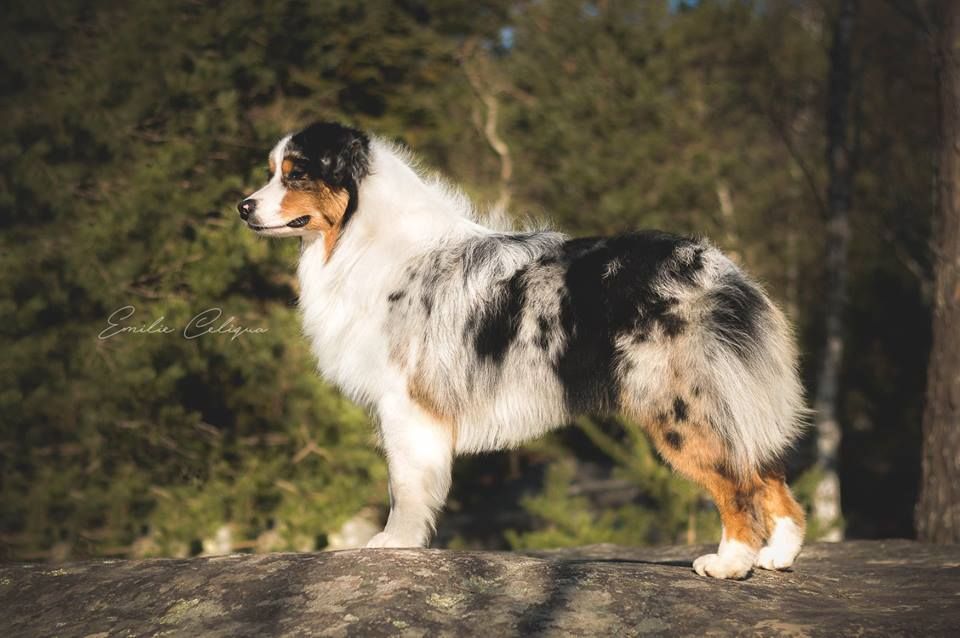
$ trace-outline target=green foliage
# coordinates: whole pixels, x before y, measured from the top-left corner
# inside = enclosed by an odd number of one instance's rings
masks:
[[[829,3],[787,1],[670,3],[640,0],[588,3],[443,0],[218,3],[56,0],[8,6],[0,30],[0,400],[0,555],[29,558],[114,554],[181,555],[199,551],[227,528],[236,548],[311,549],[362,507],[385,502],[385,473],[367,417],[318,379],[294,309],[296,244],[259,240],[236,223],[234,203],[261,182],[266,152],[279,134],[318,117],[343,120],[404,141],[483,201],[499,192],[499,165],[482,128],[486,107],[468,81],[461,61],[471,44],[486,63],[476,66],[499,103],[499,132],[509,148],[514,168],[509,184],[517,216],[545,214],[573,233],[613,232],[648,226],[706,235],[762,278],[799,324],[807,380],[819,357],[822,289],[823,96]],[[850,325],[842,417],[846,429],[842,473],[850,528],[862,535],[909,534],[929,319],[923,289],[928,270],[932,88],[924,42],[885,2],[864,6],[864,35],[857,40],[859,176],[855,196]],[[644,543],[715,539],[719,522],[698,488],[668,472],[633,425],[583,420],[577,426],[611,479],[634,486],[639,496],[608,508],[583,488],[568,437],[549,437],[524,456],[527,465],[547,464],[542,487],[521,500],[534,523],[505,537],[516,548],[600,542]],[[209,307],[260,333],[183,338],[182,329]],[[174,332],[98,338],[112,312],[134,305],[128,324],[144,328],[156,320]],[[463,491],[483,494],[479,470],[464,480]],[[796,487],[808,500],[815,477],[807,472]],[[793,470],[808,465],[810,445],[802,446]]]
[[[0,404],[0,534],[14,556],[117,553],[184,554],[227,525],[240,543],[271,535],[270,548],[313,548],[362,506],[385,498],[385,474],[367,418],[318,379],[293,306],[296,245],[261,241],[234,222],[233,205],[261,179],[266,152],[278,134],[315,117],[349,117],[386,134],[402,131],[427,139],[457,100],[435,105],[456,69],[457,33],[465,24],[481,35],[499,9],[452,1],[437,5],[430,16],[416,5],[277,2],[207,7],[199,3],[22,3],[5,13],[0,60],[5,90],[0,110],[6,124],[0,136],[2,238]],[[182,335],[193,316],[217,307],[237,325],[267,331],[234,338],[227,334]],[[98,339],[112,313],[128,305],[136,309],[126,326],[169,325],[171,334],[124,334]]]

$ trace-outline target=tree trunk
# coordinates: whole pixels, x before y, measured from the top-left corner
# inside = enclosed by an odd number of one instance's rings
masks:
[[[814,494],[813,518],[822,540],[842,540],[840,488],[838,470],[841,429],[838,416],[839,381],[844,349],[844,320],[848,283],[847,260],[850,235],[849,216],[852,198],[853,166],[849,132],[850,97],[852,93],[851,42],[858,8],[856,0],[841,0],[835,23],[830,53],[830,65],[826,116],[828,173],[826,259],[828,286],[826,297],[826,340],[815,400],[817,443],[817,464],[822,476]]]
[[[933,341],[929,363],[926,405],[923,418],[922,482],[916,514],[917,533],[921,540],[943,543],[960,543],[960,4],[953,0],[940,0],[931,8],[927,22],[931,34],[939,102],[939,150],[937,184],[937,222],[934,227],[936,276],[933,310]]]

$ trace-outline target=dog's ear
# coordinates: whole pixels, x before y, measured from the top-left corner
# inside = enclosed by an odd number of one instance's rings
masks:
[[[369,141],[366,135],[357,130],[349,129],[348,139],[336,156],[334,171],[337,181],[341,183],[353,182],[357,186],[369,171]]]

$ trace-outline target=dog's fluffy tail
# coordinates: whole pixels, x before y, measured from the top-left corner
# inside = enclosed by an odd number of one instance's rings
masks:
[[[778,460],[803,432],[808,415],[797,370],[797,357],[792,330],[782,312],[772,303],[763,290],[721,253],[710,250],[708,278],[696,302],[701,346],[697,351],[702,360],[695,363],[700,371],[706,373],[708,388],[706,407],[710,422],[726,445],[731,468],[741,474],[757,470]]]

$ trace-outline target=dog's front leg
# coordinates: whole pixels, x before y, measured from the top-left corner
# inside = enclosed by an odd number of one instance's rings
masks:
[[[444,504],[450,486],[453,454],[453,428],[405,397],[381,406],[380,413],[382,439],[388,465],[391,508],[385,529],[370,540],[366,547],[426,547],[434,528],[435,517]]]

